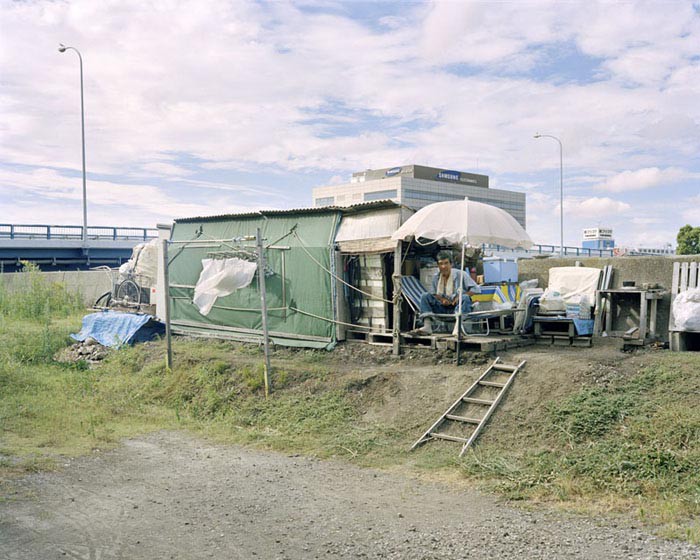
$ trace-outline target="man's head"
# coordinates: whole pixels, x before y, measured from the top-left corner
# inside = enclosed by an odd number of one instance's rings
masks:
[[[449,276],[449,273],[452,267],[452,256],[450,252],[446,251],[440,251],[437,256],[437,262],[440,273],[445,277]]]

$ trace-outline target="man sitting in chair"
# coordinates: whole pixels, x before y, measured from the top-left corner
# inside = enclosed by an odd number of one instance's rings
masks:
[[[431,292],[423,294],[420,301],[420,313],[454,314],[456,307],[459,303],[459,295],[460,279],[463,284],[463,294],[461,310],[463,314],[470,313],[472,309],[471,295],[480,293],[480,287],[469,275],[452,267],[452,254],[447,251],[440,251],[437,256],[438,271],[433,278]],[[417,330],[417,334],[432,334],[432,324],[430,316],[423,319],[423,327]]]

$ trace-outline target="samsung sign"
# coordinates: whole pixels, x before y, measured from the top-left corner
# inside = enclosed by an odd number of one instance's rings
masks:
[[[437,179],[442,179],[456,181],[460,180],[461,175],[459,171],[440,171],[437,175]]]
[[[401,173],[402,169],[401,167],[395,167],[390,169],[385,172],[385,176],[390,177],[398,174]]]

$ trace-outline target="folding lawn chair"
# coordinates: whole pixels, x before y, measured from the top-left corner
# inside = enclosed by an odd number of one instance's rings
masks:
[[[421,313],[420,308],[420,302],[422,295],[428,292],[416,277],[410,276],[401,276],[401,289],[406,301],[413,312],[413,329],[415,329],[417,320],[428,318],[434,319],[444,324],[453,324],[456,320],[456,314]],[[485,335],[489,334],[489,327],[488,318],[494,316],[485,312],[473,312],[468,314],[463,314],[462,319],[462,326],[465,334],[475,334],[466,332],[466,329],[471,325],[479,325],[485,329],[485,333],[479,333]]]

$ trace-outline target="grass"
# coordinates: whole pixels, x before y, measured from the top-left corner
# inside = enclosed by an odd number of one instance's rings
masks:
[[[520,430],[515,418],[499,417],[499,422],[512,422],[509,439],[485,438],[464,459],[456,459],[454,445],[431,444],[410,455],[407,450],[422,422],[409,403],[382,405],[382,379],[353,378],[335,374],[332,356],[318,352],[275,353],[272,399],[264,400],[262,384],[262,354],[258,348],[211,340],[177,339],[174,371],[165,369],[162,341],[114,351],[98,367],[90,368],[86,363],[62,364],[53,359],[55,352],[71,342],[67,334],[79,330],[81,313],[75,300],[55,287],[43,286],[35,271],[27,271],[34,275],[31,293],[14,300],[0,290],[0,477],[46,469],[64,458],[114,446],[125,437],[162,429],[186,429],[217,440],[321,457],[339,457],[363,465],[406,469],[438,476],[470,478],[515,500],[547,501],[588,512],[622,512],[659,527],[665,535],[700,543],[700,412],[696,407],[700,386],[700,354],[650,353],[646,365],[634,374],[619,376],[602,387],[573,385],[567,397],[541,405],[529,419],[539,430]],[[369,421],[363,412],[390,407],[405,408],[385,421]],[[44,298],[41,306],[33,298]]]
[[[543,426],[548,426],[535,441],[524,442],[520,452],[498,446],[497,442],[484,443],[466,457],[461,467],[467,475],[485,480],[514,499],[541,499],[575,503],[588,502],[587,509],[594,510],[596,506],[609,510],[636,510],[639,519],[664,526],[666,535],[700,542],[700,469],[700,411],[696,406],[700,388],[700,355],[666,354],[654,355],[647,366],[630,378],[617,380],[604,388],[583,387],[560,402],[550,402],[543,409]],[[679,519],[696,521],[684,524]]]

